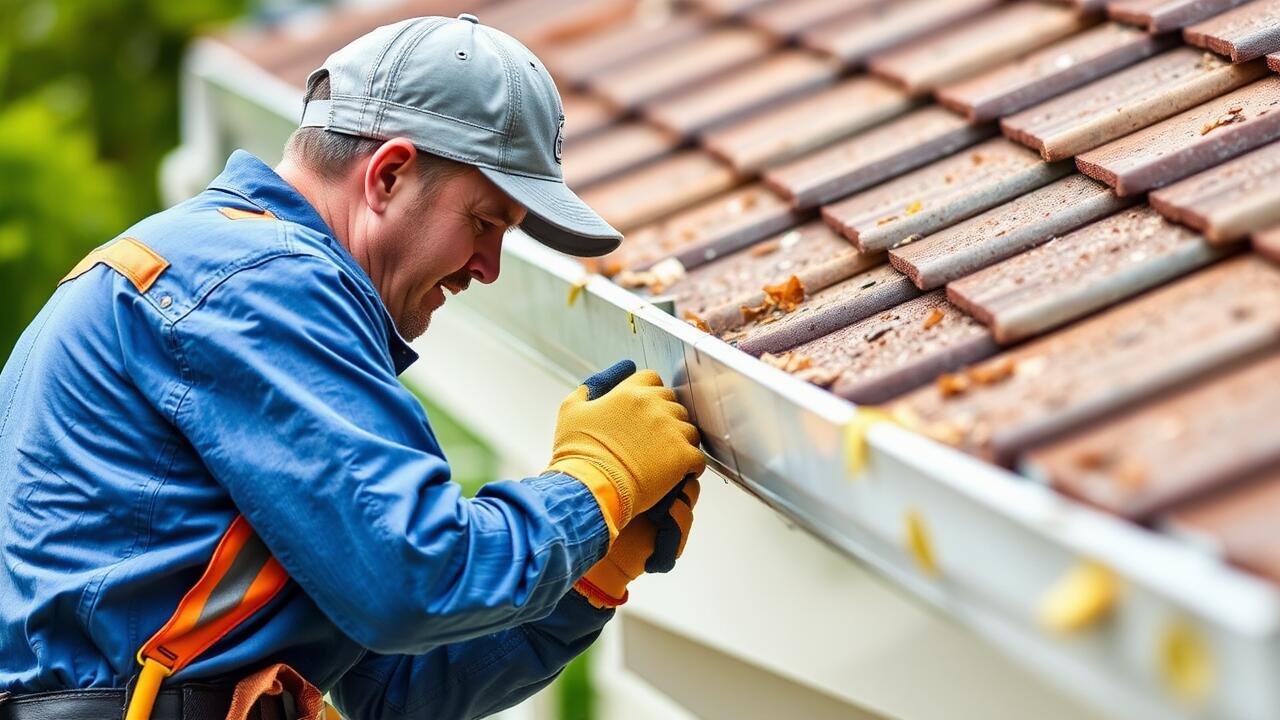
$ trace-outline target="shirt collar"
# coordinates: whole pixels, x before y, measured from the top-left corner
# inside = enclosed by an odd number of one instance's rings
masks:
[[[254,155],[244,150],[235,150],[230,157],[222,173],[210,183],[209,188],[227,191],[239,195],[254,204],[269,211],[279,219],[305,226],[322,235],[338,259],[364,288],[376,304],[383,318],[389,351],[397,375],[401,374],[418,359],[418,355],[398,332],[385,306],[366,272],[337,240],[334,233],[311,204],[298,191],[266,164]]]

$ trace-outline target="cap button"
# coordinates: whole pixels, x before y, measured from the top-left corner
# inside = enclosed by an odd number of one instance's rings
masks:
[[[469,22],[473,24],[479,24],[479,20],[475,15],[468,13],[462,13],[456,19]]]

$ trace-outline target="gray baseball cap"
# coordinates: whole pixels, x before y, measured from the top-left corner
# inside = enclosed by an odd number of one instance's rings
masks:
[[[332,54],[308,79],[308,88],[327,73],[332,98],[312,101],[305,105],[300,125],[379,140],[405,136],[423,151],[472,165],[529,211],[522,229],[551,248],[576,256],[598,256],[616,249],[622,236],[564,184],[561,159],[564,136],[564,110],[554,82],[542,64],[522,43],[500,31],[480,24],[476,17],[465,13],[457,18],[420,17],[377,28]]]

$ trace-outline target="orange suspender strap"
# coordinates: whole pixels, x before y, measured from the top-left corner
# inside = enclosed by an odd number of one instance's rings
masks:
[[[244,518],[239,515],[219,542],[204,574],[182,600],[173,616],[139,651],[137,657],[142,669],[130,699],[126,720],[148,720],[163,680],[182,669],[208,648],[268,603],[286,584],[288,576]]]
[[[79,277],[100,263],[110,267],[129,279],[138,291],[143,293],[147,292],[155,281],[170,265],[166,260],[142,242],[130,237],[124,237],[119,240],[91,252],[83,259],[61,280],[60,284]]]

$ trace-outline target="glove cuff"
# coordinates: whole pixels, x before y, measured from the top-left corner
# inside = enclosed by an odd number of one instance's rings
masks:
[[[573,585],[573,590],[581,595],[594,607],[601,609],[612,609],[624,604],[629,598],[629,592],[623,587],[621,596],[616,598],[594,584],[585,576]]]
[[[628,509],[618,488],[612,477],[595,463],[579,457],[566,457],[555,461],[546,469],[549,471],[562,472],[582,482],[591,493],[597,502],[609,532],[609,543],[611,547],[621,529],[629,520]]]

